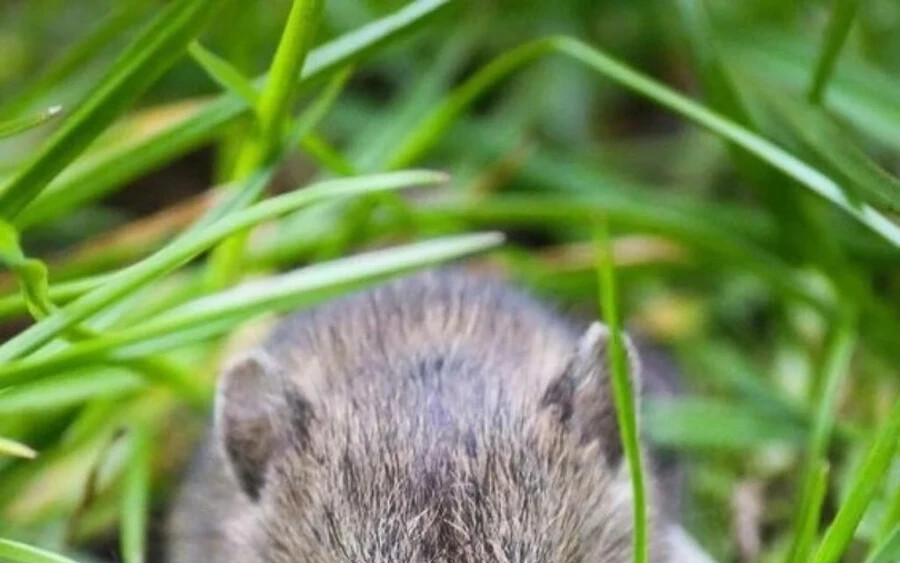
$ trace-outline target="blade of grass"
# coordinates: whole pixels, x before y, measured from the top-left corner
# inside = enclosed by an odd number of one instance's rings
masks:
[[[813,498],[805,496],[816,491],[819,468],[826,463],[827,448],[831,437],[837,407],[838,395],[842,384],[848,373],[856,336],[852,316],[848,314],[845,319],[831,330],[826,341],[824,357],[819,369],[820,392],[811,402],[816,406],[813,424],[806,450],[801,485],[799,489],[801,497],[796,507],[793,522],[793,530],[794,536],[791,561],[803,562],[808,560],[808,532],[804,529],[807,512],[812,509]]]
[[[121,548],[124,563],[141,563],[145,562],[146,544],[146,533],[149,510],[151,439],[149,429],[140,423],[132,427],[131,449],[121,499]]]
[[[101,369],[91,367],[62,374],[51,381],[39,381],[32,384],[20,385],[5,390],[0,396],[0,416],[10,416],[51,411],[58,408],[72,406],[97,397],[113,397],[125,395],[131,392],[145,389],[148,384],[131,370],[117,368]]]
[[[239,96],[226,93],[199,105],[197,109],[147,136],[112,150],[86,156],[75,163],[49,186],[44,192],[15,219],[14,224],[21,229],[51,220],[74,208],[107,194],[111,190],[178,155],[183,154],[205,143],[238,119],[247,115],[251,110]],[[375,51],[423,25],[447,4],[449,0],[417,0],[396,12],[331,41],[312,51],[308,56],[301,75],[296,78],[301,85],[313,82]],[[258,87],[265,79],[260,76],[253,82]]]
[[[896,525],[891,533],[883,540],[878,544],[873,547],[868,557],[866,558],[865,563],[894,563],[900,559],[900,525]]]
[[[78,563],[73,560],[51,552],[22,543],[6,539],[0,538],[0,558],[4,558],[16,563]]]
[[[0,123],[0,139],[18,134],[19,133],[38,126],[59,115],[62,111],[62,106],[56,105],[48,108],[39,113],[1,122]]]
[[[458,116],[485,91],[522,66],[554,52],[571,57],[603,75],[663,106],[689,119],[756,156],[784,173],[845,212],[895,246],[900,248],[900,227],[871,207],[851,201],[837,183],[827,176],[770,141],[693,101],[586,44],[566,36],[555,36],[527,43],[503,54],[478,71],[455,90],[416,127],[412,130],[389,163],[389,168],[401,168],[417,160],[432,147]]]
[[[257,134],[249,136],[240,149],[236,158],[234,173],[235,179],[242,179],[269,161],[282,146],[282,139],[292,100],[296,92],[296,77],[300,74],[315,34],[322,11],[323,0],[294,0],[256,109],[258,125],[254,130]],[[247,233],[242,231],[228,238],[214,250],[208,265],[210,285],[214,288],[223,287],[234,281],[238,276],[243,256]]]
[[[632,383],[632,375],[629,370],[621,327],[619,321],[613,259],[606,223],[601,220],[596,229],[595,239],[597,246],[597,273],[599,285],[599,300],[609,332],[608,360],[611,370],[611,380],[618,424],[620,435],[631,476],[633,503],[633,562],[638,563],[647,563],[648,525],[643,468],[638,436],[635,393]]]
[[[209,76],[215,82],[225,90],[233,92],[242,98],[249,107],[256,107],[259,99],[259,94],[250,79],[246,77],[236,68],[227,61],[207,49],[197,41],[193,41],[188,48],[188,52],[194,60]]]
[[[0,216],[11,220],[38,195],[54,177],[83,151],[120,113],[167,69],[175,63],[189,42],[197,36],[210,19],[219,2],[212,0],[180,0],[164,7],[159,15],[117,59],[100,82],[46,143],[7,184],[0,193]]]
[[[770,412],[747,404],[713,399],[685,397],[677,399],[649,399],[643,411],[647,435],[653,443],[665,447],[685,449],[704,449],[728,451],[742,451],[774,444],[802,444],[805,435],[804,428],[794,420],[786,417],[773,416]]]
[[[297,209],[325,200],[399,188],[433,184],[446,180],[446,175],[424,171],[408,171],[400,173],[327,181],[273,198],[241,211],[229,215],[201,230],[179,239],[134,265],[117,273],[113,279],[53,313],[9,340],[0,347],[0,361],[7,361],[20,356],[44,344],[75,324],[92,315],[133,290],[174,270],[230,235]]]
[[[841,559],[866,509],[883,482],[883,478],[893,459],[900,436],[900,403],[896,403],[884,426],[876,436],[861,465],[852,477],[846,497],[825,533],[823,540],[811,561],[815,563],[832,563]]]
[[[768,96],[771,107],[776,110],[781,120],[804,146],[808,147],[819,159],[827,164],[847,180],[844,185],[852,189],[850,195],[893,212],[900,210],[900,180],[892,176],[873,161],[853,142],[846,132],[825,113],[816,108],[810,107],[787,96]]]
[[[0,108],[0,119],[5,119],[20,114],[49,93],[64,80],[76,73],[83,72],[97,54],[108,46],[110,42],[124,31],[128,30],[141,18],[145,16],[150,3],[142,1],[120,2],[114,11],[99,21],[94,29],[89,32],[85,37],[66,49],[64,54],[49,64],[40,76],[28,81],[23,90],[17,93]]]
[[[817,465],[811,471],[810,478],[803,483],[804,487],[800,504],[798,525],[795,542],[789,561],[796,563],[804,563],[809,559],[820,521],[822,508],[827,492],[829,465],[826,460],[818,460]]]
[[[122,358],[168,349],[227,332],[244,319],[267,312],[288,310],[311,304],[358,286],[392,275],[439,263],[491,248],[502,242],[502,236],[493,233],[448,237],[360,255],[308,267],[286,274],[244,284],[228,290],[189,302],[141,324],[105,334],[93,340],[80,342],[57,352],[0,365],[0,386],[19,384],[43,377],[51,377],[65,370],[87,365],[90,361],[105,361],[116,353]]]
[[[10,456],[31,459],[35,458],[37,456],[37,452],[26,445],[10,439],[0,436],[0,456]]]
[[[808,94],[808,99],[812,104],[819,105],[832,74],[839,54],[845,42],[861,0],[833,0],[833,5],[824,38],[814,70]]]

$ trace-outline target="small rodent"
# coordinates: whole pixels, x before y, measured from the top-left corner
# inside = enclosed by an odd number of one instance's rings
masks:
[[[214,428],[181,489],[168,523],[168,556],[170,563],[225,562],[256,563],[586,563],[631,561],[632,540],[631,484],[619,437],[606,363],[607,331],[597,322],[582,333],[559,315],[503,284],[463,273],[433,272],[405,278],[298,314],[283,321],[262,346],[231,365],[219,379]],[[683,534],[661,508],[667,492],[649,475],[650,554],[652,562],[697,560],[679,539]],[[636,354],[630,349],[633,376],[640,374]]]

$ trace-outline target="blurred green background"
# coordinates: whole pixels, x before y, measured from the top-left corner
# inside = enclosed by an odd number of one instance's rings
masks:
[[[218,364],[231,352],[253,340],[275,312],[318,301],[370,280],[478,250],[482,239],[442,238],[449,246],[417,247],[407,262],[389,254],[383,263],[357,254],[473,232],[503,231],[507,243],[465,263],[525,286],[579,319],[598,314],[595,223],[609,224],[622,319],[630,331],[668,351],[684,378],[684,394],[643,401],[642,429],[650,442],[678,453],[685,463],[684,525],[718,561],[894,559],[900,540],[900,464],[896,459],[900,347],[900,181],[900,3],[892,0],[782,1],[693,0],[612,2],[434,1],[325,0],[306,64],[319,72],[295,86],[276,125],[277,148],[259,162],[240,162],[262,129],[246,109],[248,80],[269,70],[293,3],[283,0],[214,3],[156,72],[138,66],[129,80],[152,74],[152,82],[126,96],[100,98],[115,76],[166,30],[145,31],[166,13],[191,1],[5,0],[0,7],[0,215],[4,220],[0,313],[2,339],[46,325],[123,268],[174,246],[191,225],[254,177],[269,197],[318,181],[413,167],[443,170],[453,178],[444,186],[337,200],[254,222],[253,232],[210,255],[203,247],[79,318],[84,324],[14,351],[14,339],[0,347],[0,438],[0,505],[0,536],[87,560],[134,560],[158,558],[160,520],[175,481],[205,423]],[[262,278],[279,297],[230,308],[214,298],[249,278]],[[278,274],[340,259],[332,278],[311,289]],[[604,59],[592,67],[563,36],[639,71],[641,78]],[[700,114],[670,99],[662,84],[700,104]],[[108,112],[95,128],[65,130]],[[45,149],[55,142],[74,151],[66,158]],[[42,123],[42,111],[57,104],[63,111]],[[95,114],[78,113],[98,98]],[[19,206],[10,193],[29,193]]]

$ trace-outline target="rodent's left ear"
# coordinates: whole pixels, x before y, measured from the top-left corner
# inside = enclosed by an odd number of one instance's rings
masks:
[[[610,466],[617,466],[622,458],[623,450],[619,432],[608,357],[609,330],[603,325],[595,321],[579,340],[565,371],[549,385],[543,396],[541,404],[545,408],[555,409],[557,418],[571,431],[575,432],[583,443],[598,441]],[[635,399],[639,403],[641,386],[640,363],[636,349],[626,335],[624,340],[628,361],[629,372]],[[639,411],[639,404],[634,410]]]
[[[274,454],[294,440],[303,439],[311,416],[311,406],[296,390],[287,388],[287,381],[274,359],[262,350],[256,350],[239,359],[223,372],[219,382],[216,404],[215,434],[217,440],[237,480],[246,494],[253,499],[258,499],[270,461]]]

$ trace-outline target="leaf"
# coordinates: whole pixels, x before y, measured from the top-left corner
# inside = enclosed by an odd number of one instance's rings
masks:
[[[32,448],[20,443],[6,438],[0,437],[0,456],[4,455],[29,459],[35,458],[38,454]]]
[[[439,183],[447,178],[443,174],[425,171],[407,171],[398,173],[325,181],[306,188],[278,196],[222,218],[206,227],[179,238],[145,259],[119,272],[109,281],[54,312],[9,340],[0,347],[0,363],[18,357],[53,339],[69,328],[138,288],[178,268],[228,236],[297,209],[325,200],[406,187]]]
[[[213,0],[180,0],[164,6],[160,13],[116,60],[99,83],[77,107],[45,144],[6,185],[0,193],[0,217],[11,220],[36,197],[56,175],[74,159],[163,72],[176,62],[186,46],[203,28],[220,2]]]
[[[13,227],[4,221],[0,221],[0,261],[9,267],[17,276],[26,306],[34,318],[39,319],[49,314],[54,308],[49,296],[48,272],[45,264],[39,260],[26,258],[19,242],[19,234]]]
[[[37,114],[0,122],[0,139],[12,136],[43,124],[53,118],[61,114],[62,110],[62,106],[52,106]]]
[[[60,555],[25,544],[6,539],[0,538],[0,558],[6,559],[15,563],[78,563],[73,560],[67,558]]]
[[[191,56],[216,83],[226,90],[233,92],[242,98],[248,106],[255,107],[259,99],[259,94],[252,82],[230,63],[207,49],[196,40],[188,46],[188,51]]]

